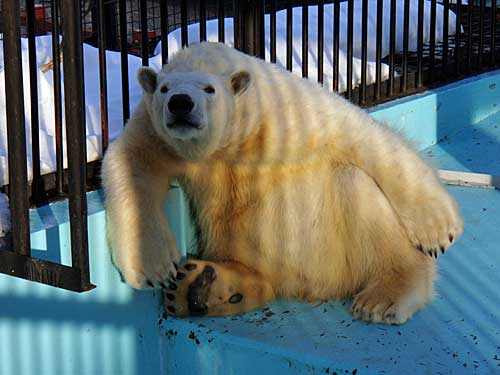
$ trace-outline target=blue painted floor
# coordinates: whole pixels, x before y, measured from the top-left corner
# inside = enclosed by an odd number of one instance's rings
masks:
[[[455,132],[442,138],[439,143],[424,150],[422,153],[435,166],[440,169],[500,175],[500,111],[475,124],[462,127]]]
[[[439,259],[440,278],[436,283],[437,295],[434,302],[402,326],[375,325],[353,320],[349,312],[350,302],[306,303],[276,303],[263,310],[231,318],[216,318],[178,319],[169,317],[162,325],[167,339],[165,364],[169,373],[182,374],[296,374],[439,374],[500,374],[500,191],[466,187],[448,187],[459,202],[465,222],[465,230],[462,238],[446,255]],[[500,113],[476,125],[461,129],[424,152],[439,168],[486,173],[500,174]]]

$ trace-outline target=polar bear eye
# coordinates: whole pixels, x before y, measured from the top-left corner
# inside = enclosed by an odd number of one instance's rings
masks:
[[[162,86],[164,87],[161,87],[160,92],[162,93],[166,93],[168,92],[168,88],[166,86]]]
[[[203,90],[207,93],[211,94],[215,93],[215,89],[211,86],[208,86]]]

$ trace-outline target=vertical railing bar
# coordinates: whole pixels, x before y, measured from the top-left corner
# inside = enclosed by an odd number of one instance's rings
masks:
[[[495,58],[496,40],[495,42],[496,36],[496,0],[490,0],[492,1],[491,8],[491,23],[490,28],[491,28],[490,32],[491,36],[490,59],[490,64],[491,66],[495,66]]]
[[[218,41],[222,43],[226,42],[225,41],[225,37],[224,6],[224,0],[217,0],[218,20]]]
[[[37,74],[38,70],[36,56],[35,25],[35,7],[34,0],[26,0],[27,27],[28,37],[29,65],[30,93],[31,123],[31,145],[32,167],[32,194],[31,198],[33,202],[38,202],[42,199],[43,191],[43,183],[41,179],[40,162],[39,122],[38,95]]]
[[[403,52],[402,73],[402,77],[401,92],[406,92],[408,84],[408,57],[409,35],[409,26],[410,4],[410,0],[404,0],[404,14],[403,37]]]
[[[292,71],[292,51],[293,45],[292,47],[293,18],[292,1],[288,0],[287,5],[287,11],[286,42],[287,46],[286,57],[286,69],[290,71]]]
[[[472,18],[472,14],[473,10],[472,1],[468,1],[468,26],[467,47],[467,70],[470,72],[472,68],[472,55],[473,41],[472,37],[473,31]]]
[[[256,10],[252,1],[237,1],[238,8],[239,30],[240,37],[241,41],[241,47],[242,51],[248,54],[255,55],[259,53],[256,49],[257,42],[256,41],[256,36],[257,38],[255,27],[256,29]]]
[[[302,77],[308,78],[308,4],[308,0],[303,0],[302,4]]]
[[[80,270],[82,287],[90,284],[88,249],[86,190],[86,157],[84,88],[83,63],[80,22],[73,22],[81,19],[81,10],[68,1],[61,1],[61,8],[63,36],[65,40],[63,51],[65,62],[63,66],[65,83],[64,87],[65,93],[65,107],[67,140],[69,209],[70,219],[72,266]]]
[[[160,3],[160,19],[161,37],[161,41],[162,65],[167,64],[168,60],[168,14],[167,1],[163,0]]]
[[[142,66],[149,66],[149,56],[148,37],[148,33],[147,10],[147,0],[140,0],[140,22],[141,40],[141,44]]]
[[[457,0],[456,4],[456,9],[455,13],[456,13],[455,36],[455,74],[459,76],[461,71],[460,67],[462,55],[461,50],[461,31],[462,23],[461,18],[462,14],[462,0]]]
[[[58,0],[51,0],[51,7],[52,29],[52,55],[53,63],[54,105],[55,131],[56,153],[56,192],[60,197],[63,193],[63,163],[62,128],[62,108],[61,85],[60,57],[59,30],[59,19]]]
[[[353,66],[353,35],[354,13],[354,0],[348,0],[348,6],[347,37],[347,76],[346,81],[347,79],[346,86],[347,90],[346,91],[347,97],[349,100],[352,96],[352,88]]]
[[[390,7],[390,38],[389,45],[390,43],[389,49],[390,47],[389,54],[389,74],[388,95],[391,96],[394,94],[394,84],[395,62],[394,60],[395,56],[395,46],[396,24],[397,19],[396,16],[396,0],[391,0]]]
[[[187,8],[187,4],[186,0],[181,0],[181,43],[182,47],[186,47],[188,44],[188,27]]]
[[[265,20],[264,16],[265,12],[265,0],[257,0],[257,5],[255,8],[255,41],[256,44],[255,49],[255,54],[262,59],[266,58],[265,57]]]
[[[206,0],[200,0],[199,2],[199,6],[200,26],[200,41],[206,41],[207,39],[207,29],[206,8]]]
[[[431,0],[431,4],[430,27],[430,48],[429,55],[430,53],[429,60],[430,80],[433,81],[434,79],[435,58],[436,48],[436,37],[435,39],[436,31],[436,18],[437,0]]]
[[[333,51],[333,90],[337,92],[339,91],[339,60],[340,38],[340,0],[335,0],[334,5],[334,26],[333,31],[334,33],[333,38],[334,42]]]
[[[257,25],[255,29],[257,32],[256,40],[257,38],[259,45],[259,52],[258,56],[264,60],[266,57],[266,31],[265,22],[266,4],[266,0],[259,0],[257,10],[257,14],[256,19]]]
[[[446,79],[447,77],[448,52],[448,40],[449,32],[448,28],[449,24],[449,0],[444,0],[443,3],[444,8],[443,9],[444,12],[443,17],[443,45],[442,68],[442,73],[444,78]]]
[[[233,0],[233,10],[234,20],[233,25],[234,41],[234,45],[236,49],[243,50],[243,33],[241,32],[241,28],[243,24],[241,11],[240,2],[239,0]],[[199,1],[203,1],[205,0],[201,0]]]
[[[319,83],[323,84],[323,75],[324,63],[323,59],[324,51],[324,0],[318,0],[318,31],[317,60],[318,65],[317,70],[317,79]]]
[[[108,120],[107,84],[106,49],[105,43],[106,39],[105,37],[104,16],[104,0],[97,0],[97,16],[98,40],[99,62],[100,84],[100,106],[101,116],[102,156],[105,152],[109,143]]]
[[[376,72],[375,95],[375,99],[379,100],[381,96],[381,57],[382,45],[383,39],[382,41],[383,21],[383,0],[377,0],[377,14],[376,37]]]
[[[130,105],[129,88],[128,65],[128,54],[127,52],[128,46],[127,29],[126,0],[119,0],[119,13],[120,35],[120,45],[121,67],[121,75],[122,97],[122,104],[123,120],[124,124],[127,122],[130,116]]]
[[[479,36],[478,57],[478,68],[482,68],[483,63],[483,59],[484,37],[484,16],[485,4],[485,0],[480,0],[480,7],[479,28]]]
[[[421,87],[423,82],[422,83],[423,58],[423,30],[424,22],[423,24],[424,16],[424,1],[428,0],[418,0],[418,20],[417,43],[417,64],[416,79],[416,83],[417,87]]]
[[[360,96],[359,100],[360,104],[364,104],[366,99],[366,81],[367,59],[367,37],[368,15],[368,0],[362,0],[362,37],[361,48],[362,46],[361,55],[361,77]]]
[[[271,0],[270,7],[270,59],[272,63],[276,63],[276,0]]]
[[[5,90],[9,95],[5,95],[7,114],[7,132],[9,156],[8,160],[9,170],[9,193],[12,222],[11,228],[13,249],[18,254],[30,256],[30,230],[29,221],[28,186],[26,164],[27,157],[26,146],[26,137],[23,92],[22,61],[21,56],[19,0],[3,0],[3,40],[4,56]]]

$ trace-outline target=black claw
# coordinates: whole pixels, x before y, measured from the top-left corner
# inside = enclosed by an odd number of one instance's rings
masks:
[[[241,302],[242,298],[243,300],[243,295],[239,293],[236,293],[229,298],[228,302],[232,304],[235,304]]]
[[[183,272],[178,272],[176,278],[177,280],[181,280],[185,278],[186,274],[182,273]]]
[[[423,251],[424,253],[423,248],[421,244],[418,244],[417,247],[417,249],[423,253]]]
[[[438,254],[436,248],[434,252],[434,256],[437,260]]]
[[[175,300],[175,296],[174,295],[170,293],[166,293],[165,296],[166,294],[167,299],[171,300],[171,301]]]
[[[169,281],[174,282],[175,282],[176,278],[173,272],[169,271],[168,278]]]
[[[175,313],[175,308],[172,306],[167,306],[167,310],[171,312],[171,313]]]
[[[160,285],[162,289],[168,289],[168,287],[164,282],[160,282]]]
[[[154,285],[150,280],[146,280],[147,285],[151,287],[154,287]]]
[[[197,268],[197,265],[195,264],[189,263],[185,265],[184,264],[184,268],[188,271],[191,271]]]
[[[175,283],[171,282],[169,284],[169,289],[173,290],[177,290],[177,285]]]
[[[176,271],[178,271],[178,265],[174,262],[172,262],[173,265]]]
[[[440,246],[441,253],[444,254],[445,252],[445,247],[444,246]]]
[[[452,234],[449,234],[449,239],[450,243],[453,242],[454,237],[453,236]]]

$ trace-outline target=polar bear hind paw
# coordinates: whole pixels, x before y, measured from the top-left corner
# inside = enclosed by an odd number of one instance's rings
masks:
[[[188,259],[184,264],[178,266],[178,271],[174,279],[169,280],[168,285],[164,286],[165,307],[168,313],[177,316],[222,316],[233,315],[254,309],[263,305],[273,299],[274,295],[269,285],[256,274],[229,262],[219,263]]]

